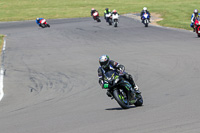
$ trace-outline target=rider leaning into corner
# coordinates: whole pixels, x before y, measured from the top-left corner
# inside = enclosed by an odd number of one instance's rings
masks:
[[[96,10],[98,12],[96,9],[92,8],[91,11],[91,15],[92,17],[94,12],[95,14]]]
[[[149,15],[149,19],[148,19],[150,23],[150,17],[151,17],[150,13],[147,9],[147,7],[144,7],[140,14],[140,16],[143,24],[144,22],[143,23],[144,20],[142,18],[144,13],[150,14]]]
[[[191,17],[191,22],[190,27],[194,28],[193,29],[193,32],[195,32],[194,24],[195,20],[195,19],[199,18],[200,14],[200,12],[199,14],[197,9],[196,8],[193,12],[192,16]]]
[[[122,74],[123,78],[129,82],[132,86],[133,89],[130,91],[133,93],[135,92],[139,94],[142,93],[139,90],[138,86],[135,83],[131,75],[126,72],[125,71],[125,67],[122,65],[114,61],[109,59],[108,55],[103,55],[99,58],[100,68],[99,66],[98,71],[99,83],[103,90],[104,89],[109,88],[109,84],[105,83],[104,82],[104,74],[109,71],[112,70],[116,70],[120,73],[118,74]],[[112,97],[111,93],[110,93],[108,89],[107,94],[110,97]]]
[[[36,22],[39,26],[40,25],[40,21],[45,18],[36,18]]]

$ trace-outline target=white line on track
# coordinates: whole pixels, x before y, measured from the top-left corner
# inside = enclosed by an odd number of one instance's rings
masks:
[[[4,42],[2,52],[2,64],[0,72],[0,101],[1,101],[4,95],[3,88],[3,83],[4,73],[3,62],[4,58],[3,60],[4,56],[3,58],[4,54],[6,45],[6,41],[4,38]]]

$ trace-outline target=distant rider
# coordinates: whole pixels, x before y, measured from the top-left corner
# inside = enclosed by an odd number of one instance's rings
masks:
[[[41,20],[45,18],[36,18],[36,22],[39,26]]]
[[[115,14],[114,15],[118,14],[119,15],[117,12],[118,11],[114,9],[111,13],[111,15]]]
[[[98,68],[98,72],[99,82],[100,86],[104,89],[109,88],[109,84],[105,83],[104,80],[104,74],[109,71],[112,70],[116,70],[120,73],[118,74],[122,74],[124,79],[128,81],[132,86],[133,90],[131,90],[133,94],[135,92],[139,94],[140,93],[141,93],[138,88],[138,87],[135,83],[131,75],[125,72],[125,67],[122,65],[114,61],[109,59],[108,55],[102,55],[99,59],[100,67]],[[112,96],[110,92],[109,91],[108,89],[107,94],[110,98]]]
[[[194,24],[195,20],[195,19],[199,19],[200,13],[199,14],[197,9],[195,9],[191,17],[191,22],[190,27],[194,28],[193,29],[193,32],[195,32]]]
[[[105,18],[107,23],[109,20],[110,19],[106,17],[106,14],[112,13],[111,12],[109,8],[105,8],[104,15],[104,20]]]
[[[96,9],[92,8],[91,11],[91,15],[92,17],[94,12],[95,14],[96,10],[98,12]]]
[[[149,19],[148,17],[149,22],[151,22],[150,19],[151,16],[149,10],[148,12],[147,7],[144,7],[140,14],[140,15],[142,22],[143,23],[144,23],[143,16],[143,14],[147,13],[148,15],[149,13]]]
[[[41,25],[40,21],[44,19],[45,18],[36,18],[36,22],[40,27]]]

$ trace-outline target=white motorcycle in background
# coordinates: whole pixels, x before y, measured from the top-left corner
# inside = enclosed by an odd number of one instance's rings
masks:
[[[119,22],[118,19],[119,21],[119,15],[117,14],[113,14],[112,16],[112,20],[114,27],[117,27]]]

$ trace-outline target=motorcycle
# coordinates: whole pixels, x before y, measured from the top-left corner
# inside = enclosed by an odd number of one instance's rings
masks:
[[[97,11],[93,13],[93,19],[97,21],[97,22],[101,22],[99,15],[99,13]]]
[[[107,13],[109,14],[106,14],[106,21],[110,24],[108,25],[112,25],[112,18],[111,13]]]
[[[117,14],[113,14],[112,16],[112,20],[114,27],[117,27],[118,25],[119,15]]]
[[[147,26],[148,28],[149,21],[149,17],[150,17],[148,13],[144,13],[142,17],[142,21],[146,28]]]
[[[132,87],[130,83],[124,79],[122,75],[120,75],[116,70],[113,70],[106,72],[104,75],[105,80],[104,81],[109,84],[109,86],[108,90],[110,93],[112,97],[112,99],[114,98],[123,109],[127,109],[130,108],[130,105],[141,106],[142,106],[143,102],[143,99],[141,93],[140,94],[136,93],[133,94],[131,91]]]
[[[194,27],[198,37],[200,37],[200,21],[197,19],[195,19]]]
[[[48,27],[50,27],[49,23],[48,25],[45,19],[43,19],[41,20],[40,20],[39,24],[40,22],[39,26],[43,28]]]

